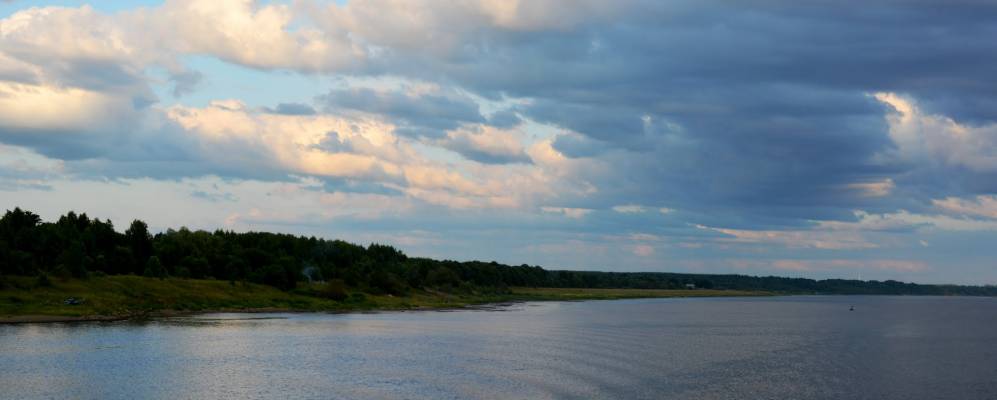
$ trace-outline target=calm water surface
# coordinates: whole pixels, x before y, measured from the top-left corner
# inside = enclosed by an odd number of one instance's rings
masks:
[[[54,398],[121,399],[285,398],[310,399],[618,398],[627,399],[997,399],[997,298],[848,297],[811,297],[680,299],[531,303],[513,305],[498,311],[419,312],[339,315],[318,314],[221,314],[139,323],[52,324],[0,326],[0,397],[15,399]]]

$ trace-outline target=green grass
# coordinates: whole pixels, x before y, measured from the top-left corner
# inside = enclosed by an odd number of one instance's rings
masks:
[[[0,321],[29,320],[124,318],[162,315],[181,312],[226,311],[345,311],[455,308],[487,303],[534,300],[579,300],[660,297],[743,296],[766,294],[762,292],[704,290],[579,289],[535,288],[513,288],[507,293],[474,292],[463,294],[450,294],[437,291],[415,290],[404,296],[358,294],[356,290],[350,291],[351,297],[341,302],[315,296],[321,289],[321,284],[302,285],[293,291],[285,292],[268,286],[238,282],[168,278],[160,279],[131,276],[101,276],[83,280],[51,278],[51,286],[39,286],[33,277],[7,277],[0,289]],[[70,297],[84,300],[80,305],[65,305],[64,300]]]
[[[666,289],[604,289],[582,288],[512,288],[512,294],[522,299],[537,300],[606,300],[637,298],[662,298],[685,297],[719,297],[742,296],[753,296],[772,295],[768,292],[728,290],[698,289],[682,289],[678,290]]]
[[[33,315],[44,315],[78,317],[101,315],[106,316],[140,315],[162,310],[193,311],[235,308],[268,308],[319,309],[334,306],[331,301],[313,297],[289,294],[267,286],[211,280],[157,279],[132,276],[109,276],[80,280],[71,279],[65,280],[52,278],[52,287],[33,287],[35,278],[8,278],[8,286],[0,291],[0,316]],[[66,305],[62,302],[69,297],[85,300],[79,305]]]

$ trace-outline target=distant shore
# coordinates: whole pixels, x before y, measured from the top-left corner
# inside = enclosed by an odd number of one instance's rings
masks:
[[[769,292],[726,290],[694,289],[671,290],[651,289],[512,288],[499,292],[469,291],[450,293],[434,290],[412,290],[405,295],[398,296],[364,293],[355,289],[338,301],[321,296],[321,284],[311,284],[286,292],[268,286],[239,282],[169,278],[161,279],[132,276],[105,276],[86,279],[52,279],[50,285],[38,286],[31,277],[8,277],[0,292],[0,324],[41,323],[68,323],[72,322],[136,320],[215,312],[352,312],[459,309],[490,304],[529,301],[566,301],[644,298],[760,296],[774,294]]]

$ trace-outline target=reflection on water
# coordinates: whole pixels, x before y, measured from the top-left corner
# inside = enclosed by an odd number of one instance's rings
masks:
[[[420,398],[424,399],[505,398],[743,399],[748,398],[837,399],[969,399],[997,397],[997,299],[918,297],[786,297],[745,299],[671,299],[519,304],[507,306],[500,312],[483,310],[363,314],[216,314],[137,323],[52,324],[0,326],[0,398],[42,398],[276,398],[353,399]]]

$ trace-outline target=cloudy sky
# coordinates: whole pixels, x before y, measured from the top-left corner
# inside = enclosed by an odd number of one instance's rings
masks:
[[[51,219],[71,209],[113,220],[120,229],[136,217],[158,230],[181,226],[205,229],[266,230],[396,245],[413,255],[464,260],[476,259],[570,269],[703,272],[997,284],[997,4],[990,0],[874,0],[843,8],[839,1],[753,0],[480,0],[255,1],[251,0],[79,1],[0,0],[0,210],[21,206]]]

